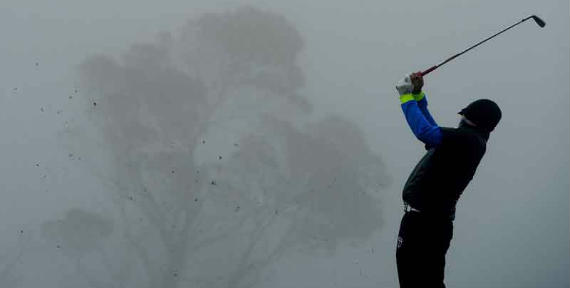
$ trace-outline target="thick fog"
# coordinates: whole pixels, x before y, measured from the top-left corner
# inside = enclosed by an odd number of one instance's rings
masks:
[[[529,21],[426,76],[424,89],[430,101],[430,110],[440,125],[455,127],[459,120],[456,113],[471,101],[483,97],[497,101],[504,117],[489,139],[487,152],[475,176],[459,201],[451,246],[447,255],[446,282],[449,287],[569,287],[570,254],[569,219],[570,6],[567,0],[525,1],[286,1],[89,1],[1,1],[0,6],[1,169],[0,234],[0,287],[398,287],[394,250],[402,211],[401,188],[411,170],[426,150],[413,136],[401,112],[395,84],[405,73],[423,70],[528,15],[537,14],[548,23],[543,30]]]

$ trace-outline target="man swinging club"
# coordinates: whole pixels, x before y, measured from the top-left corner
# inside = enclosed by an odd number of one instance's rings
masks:
[[[486,150],[486,144],[490,133],[500,121],[501,111],[495,102],[487,99],[481,99],[473,102],[458,113],[462,116],[458,128],[446,128],[438,126],[427,109],[427,98],[422,91],[423,83],[422,73],[418,72],[405,77],[397,84],[396,88],[400,95],[401,107],[409,126],[416,137],[425,144],[427,152],[412,171],[403,189],[403,197],[405,214],[402,219],[398,237],[396,254],[399,282],[401,288],[416,287],[428,287],[432,288],[445,287],[444,278],[445,256],[451,241],[456,204],[461,194],[474,175],[477,167]]]

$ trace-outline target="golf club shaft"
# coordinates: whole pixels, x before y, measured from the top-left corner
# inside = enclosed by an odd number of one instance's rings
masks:
[[[442,62],[420,73],[424,76],[435,70],[440,67],[458,57],[471,50],[484,43],[497,36],[518,25],[524,22],[529,19],[533,18],[533,16],[528,16],[530,17],[525,18],[518,22],[489,37],[468,48],[460,53],[456,54]]]

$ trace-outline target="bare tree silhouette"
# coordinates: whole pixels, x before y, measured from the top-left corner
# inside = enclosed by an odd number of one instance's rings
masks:
[[[296,119],[311,112],[311,105],[299,92],[305,80],[297,58],[304,44],[301,35],[285,18],[277,14],[244,6],[228,12],[206,14],[188,22],[177,36],[162,32],[155,42],[133,45],[120,60],[101,55],[89,58],[80,65],[81,79],[89,97],[90,119],[101,131],[105,147],[112,159],[100,174],[114,194],[121,219],[116,222],[128,244],[123,256],[134,257],[143,277],[137,284],[125,283],[129,277],[122,277],[123,285],[142,287],[175,287],[182,285],[213,287],[254,287],[264,269],[290,249],[332,249],[343,239],[366,240],[380,225],[380,211],[377,199],[370,193],[388,182],[380,159],[371,152],[357,126],[339,117],[332,117],[301,128]],[[201,151],[210,152],[227,143],[210,143],[206,136],[216,133],[233,138],[231,150],[214,161],[199,161]],[[135,273],[137,269],[123,269],[123,273]]]

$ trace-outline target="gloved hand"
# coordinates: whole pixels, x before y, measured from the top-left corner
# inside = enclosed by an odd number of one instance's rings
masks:
[[[414,86],[412,83],[411,78],[412,74],[407,74],[398,82],[396,86],[396,90],[399,92],[400,96],[406,94],[410,94],[414,90]]]
[[[417,73],[413,73],[410,75],[410,79],[413,87],[412,92],[412,94],[417,94],[421,93],[424,82],[421,72],[415,72]]]
[[[408,74],[397,83],[396,88],[400,95],[409,94],[417,94],[421,93],[421,90],[424,84],[423,77],[421,73],[422,72],[418,72],[414,73]]]

